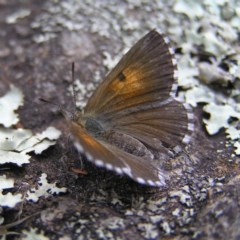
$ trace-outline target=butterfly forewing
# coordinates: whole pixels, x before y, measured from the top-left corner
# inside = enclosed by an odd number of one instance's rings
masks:
[[[103,82],[98,87],[89,100],[85,109],[85,113],[94,115],[112,112],[112,113],[145,103],[156,99],[163,100],[169,97],[170,93],[175,93],[173,85],[175,85],[175,81],[174,76],[176,67],[172,57],[172,53],[171,53],[164,37],[155,30],[154,29],[136,43],[109,74]]]
[[[114,154],[105,147],[98,141],[90,135],[82,128],[80,128],[78,124],[74,122],[70,122],[70,127],[73,134],[74,139],[74,143],[77,149],[81,152],[85,154],[88,159],[88,160],[93,162],[97,165],[99,166],[103,166],[109,169],[110,170],[114,170],[119,173],[123,173],[123,169],[127,166],[117,158],[116,158]]]
[[[75,145],[78,150],[83,153],[87,156],[88,160],[100,167],[104,167],[110,170],[114,171],[119,174],[125,174],[129,176],[138,182],[143,184],[147,184],[151,186],[161,186],[165,184],[166,177],[165,173],[154,166],[149,162],[125,152],[124,151],[102,141],[98,141],[91,136],[82,129],[76,123],[72,122],[70,126],[73,133]]]

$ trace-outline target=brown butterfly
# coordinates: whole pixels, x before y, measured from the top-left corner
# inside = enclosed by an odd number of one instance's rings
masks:
[[[76,112],[68,121],[74,140],[74,144],[79,151],[86,155],[87,159],[98,166],[114,171],[119,174],[123,174],[127,175],[134,180],[142,184],[153,186],[163,186],[168,175],[161,169],[160,164],[164,159],[156,159],[156,153],[163,153],[167,156],[173,157],[170,150],[177,146],[181,146],[188,143],[190,139],[190,134],[194,127],[193,122],[193,115],[189,107],[175,99],[177,87],[176,80],[176,61],[173,55],[173,51],[169,46],[169,40],[165,37],[157,30],[152,30],[136,43],[120,61],[115,68],[111,71],[103,82],[97,88],[89,100],[84,110]]]

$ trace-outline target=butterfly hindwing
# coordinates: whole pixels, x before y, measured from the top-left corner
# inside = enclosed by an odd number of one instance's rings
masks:
[[[144,104],[140,107],[127,111],[123,112],[119,112],[111,116],[107,115],[103,115],[99,118],[100,122],[103,122],[105,129],[114,129],[114,131],[118,131],[132,136],[150,146],[154,147],[156,139],[163,144],[169,147],[174,147],[180,143],[187,144],[190,138],[191,133],[193,130],[193,115],[190,108],[186,105],[176,100],[171,97],[165,101],[161,101],[157,100],[156,101],[146,105]]]

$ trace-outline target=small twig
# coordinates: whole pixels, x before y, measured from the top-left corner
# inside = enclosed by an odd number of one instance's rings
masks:
[[[12,234],[19,235],[20,233],[9,231],[7,230],[18,225],[31,218],[32,217],[37,215],[41,213],[40,212],[36,212],[38,213],[35,213],[30,216],[28,216],[26,217],[11,223],[4,225],[0,225],[0,236],[8,235]]]

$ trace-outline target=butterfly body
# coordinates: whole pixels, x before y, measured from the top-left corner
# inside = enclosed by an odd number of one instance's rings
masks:
[[[104,128],[102,127],[101,123],[100,123],[93,118],[89,117],[86,119],[85,126],[86,130],[90,133],[89,134],[93,135],[94,137],[98,137],[102,136],[104,132]]]
[[[89,100],[83,112],[76,112],[72,120],[68,121],[74,138],[74,144],[78,150],[86,155],[87,159],[98,166],[103,167],[121,174],[127,175],[139,183],[154,186],[164,186],[167,175],[161,167],[162,161],[166,161],[171,157],[173,157],[171,149],[177,145],[181,146],[188,143],[190,139],[190,134],[193,129],[193,115],[189,107],[175,99],[177,86],[176,81],[176,63],[174,58],[172,49],[168,46],[168,42],[166,38],[156,30],[152,30],[135,44],[98,87]]]

